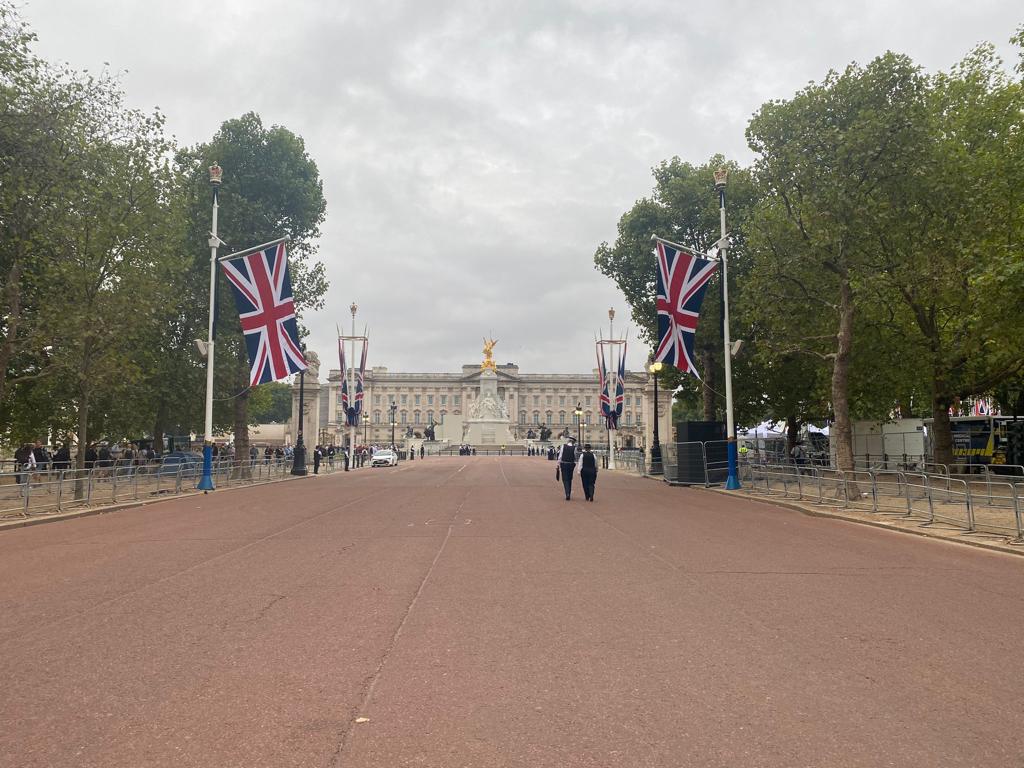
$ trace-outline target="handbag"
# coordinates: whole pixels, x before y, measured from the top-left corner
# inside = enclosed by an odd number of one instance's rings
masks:
[[[556,474],[555,472],[556,481],[560,481],[560,466],[556,466]]]

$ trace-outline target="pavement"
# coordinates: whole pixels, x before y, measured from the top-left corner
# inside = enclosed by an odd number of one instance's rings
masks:
[[[1024,570],[1020,558],[791,511],[740,496],[677,488],[620,473],[601,472],[595,502],[565,501],[550,462],[532,457],[444,457],[373,470],[230,490],[0,533],[0,766],[350,767],[641,766],[1024,766],[1021,647]]]

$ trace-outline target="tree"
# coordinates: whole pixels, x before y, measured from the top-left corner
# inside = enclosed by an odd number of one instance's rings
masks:
[[[292,386],[283,382],[270,382],[253,390],[250,399],[250,416],[253,422],[258,424],[275,423],[286,423],[290,420],[292,412]]]
[[[307,154],[302,139],[282,126],[265,127],[257,114],[248,113],[239,118],[226,121],[210,142],[179,153],[177,162],[188,179],[189,240],[195,252],[189,287],[194,305],[206,308],[209,273],[209,252],[205,249],[210,225],[210,196],[207,168],[217,161],[225,170],[219,196],[220,206],[218,236],[236,250],[287,235],[291,238],[288,255],[297,312],[321,307],[327,286],[323,264],[309,260],[327,209],[316,164]],[[231,408],[236,454],[243,455],[248,452],[249,402],[249,364],[231,293],[219,277],[216,381],[218,394]]]
[[[662,163],[654,169],[655,187],[652,197],[641,199],[620,218],[615,244],[601,243],[595,254],[595,265],[602,273],[613,279],[625,295],[642,338],[653,348],[657,345],[656,270],[652,236],[657,235],[706,253],[720,237],[720,221],[718,197],[714,187],[713,171],[723,168],[729,170],[728,197],[727,205],[732,246],[729,252],[729,278],[730,304],[735,307],[743,290],[746,262],[745,251],[746,223],[757,194],[748,171],[718,155],[698,167],[677,158]],[[714,419],[717,411],[724,411],[724,397],[717,394],[724,389],[719,372],[724,367],[721,316],[721,273],[713,279],[719,290],[709,290],[705,297],[695,341],[695,353],[702,380],[680,374],[675,368],[668,368],[661,374],[667,388],[683,387],[678,396],[685,400],[688,413],[702,410],[704,419]],[[743,407],[752,400],[744,394],[736,398],[740,421],[755,417]],[[744,336],[742,321],[733,313],[731,320],[733,338]],[[748,381],[742,362],[734,371],[734,381]]]
[[[925,78],[907,57],[889,53],[862,67],[851,65],[841,74],[831,72],[822,83],[809,85],[789,100],[766,103],[753,117],[747,131],[748,143],[758,155],[754,171],[765,195],[751,243],[755,258],[750,287],[766,295],[773,289],[779,301],[762,303],[757,321],[765,326],[776,353],[810,355],[831,363],[830,396],[835,421],[831,435],[839,468],[853,469],[851,418],[851,368],[856,351],[855,317],[875,314],[876,282],[865,261],[875,248],[879,221],[885,218],[885,195],[878,187],[888,180],[907,176],[917,167],[923,138]]]

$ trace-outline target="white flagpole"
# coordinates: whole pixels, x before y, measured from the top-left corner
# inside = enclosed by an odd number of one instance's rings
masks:
[[[738,476],[738,458],[734,414],[731,363],[731,342],[730,338],[728,293],[725,194],[728,172],[724,168],[714,172],[716,190],[718,191],[720,204],[720,222],[721,238],[719,242],[719,252],[721,256],[722,272],[724,365],[726,392],[727,437],[728,472],[725,489],[734,490],[741,488]]]
[[[342,374],[349,377],[349,407],[355,410],[355,399],[356,395],[355,382],[355,366],[356,362],[355,351],[355,318],[358,308],[354,301],[350,307],[352,322],[351,355],[348,363],[350,371]],[[354,424],[349,424],[349,463],[351,468],[355,469],[355,442],[356,428]]]
[[[208,337],[206,349],[207,367],[203,458],[203,469],[201,478],[197,488],[206,492],[215,488],[212,477],[212,449],[213,443],[212,426],[214,362],[214,345],[215,294],[217,261],[217,252],[220,241],[217,236],[218,222],[218,193],[222,178],[222,170],[216,162],[209,169],[209,178],[212,191],[212,221],[211,236],[208,241],[211,251],[209,297]]]
[[[610,412],[614,413],[616,406],[616,402],[618,375],[618,370],[616,358],[616,346],[613,342],[610,346],[611,363],[608,370],[615,372],[611,376],[614,384],[608,387],[609,391],[609,402]],[[616,469],[615,452],[615,439],[618,429],[611,429],[609,421],[608,434],[608,468],[612,470]],[[615,313],[614,308],[610,308],[608,312],[610,328],[610,341],[614,342],[614,319]]]

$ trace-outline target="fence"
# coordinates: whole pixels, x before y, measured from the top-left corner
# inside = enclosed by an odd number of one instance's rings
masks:
[[[743,462],[740,467],[742,488],[749,493],[768,495],[878,514],[917,519],[924,525],[942,523],[961,528],[969,532],[983,532],[1009,536],[1018,541],[1024,541],[1022,510],[1024,506],[1024,479],[994,474],[964,476],[892,469],[856,469],[846,472],[838,469],[804,465]]]
[[[48,469],[32,473],[0,472],[0,519],[59,513],[78,507],[96,506],[175,495],[193,491],[202,474],[201,460],[170,463],[153,462],[144,464],[117,461],[110,466],[84,470],[66,469]],[[292,459],[259,459],[254,460],[218,461],[213,464],[213,480],[219,489],[268,482],[288,476],[293,466]],[[329,473],[342,470],[342,462],[337,460],[332,464],[325,459],[320,466],[320,473]]]

